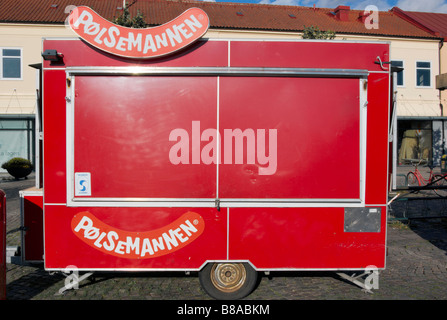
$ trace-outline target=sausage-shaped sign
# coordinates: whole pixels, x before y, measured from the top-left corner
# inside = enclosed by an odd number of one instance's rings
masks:
[[[72,230],[77,237],[92,247],[104,253],[119,257],[133,259],[142,259],[158,257],[174,252],[186,246],[199,237],[204,230],[205,226],[203,218],[199,214],[190,211],[185,213],[178,219],[167,225],[155,230],[140,232],[132,232],[118,229],[108,225],[97,218],[88,211],[77,213],[73,218],[71,224]]]
[[[167,23],[159,26],[139,29],[135,28],[130,28],[117,25],[105,19],[88,7],[80,6],[73,9],[68,18],[68,22],[72,30],[84,40],[95,47],[112,54],[128,58],[143,59],[163,56],[179,50],[191,44],[203,36],[209,28],[209,19],[206,13],[202,9],[196,8],[190,8],[174,19]]]

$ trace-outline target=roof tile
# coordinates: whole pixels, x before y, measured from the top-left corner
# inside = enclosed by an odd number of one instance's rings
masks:
[[[435,34],[439,34],[442,38],[447,38],[447,14],[427,12],[421,12],[403,11],[397,7],[393,7],[392,11],[403,18],[417,26],[421,27],[422,29],[427,28],[430,33]]]
[[[341,34],[358,34],[376,36],[387,36],[425,38],[437,38],[432,34],[419,28],[391,12],[379,12],[379,29],[367,29],[359,16],[364,11],[356,10],[349,10],[349,21],[340,21],[336,16],[333,9],[296,6],[207,2],[188,0],[128,0],[132,4],[129,8],[132,15],[136,14],[138,9],[142,12],[148,25],[160,25],[176,17],[190,7],[200,7],[209,15],[211,28],[280,31],[300,31],[309,26],[318,26],[320,30],[329,30]],[[54,24],[63,24],[67,16],[64,9],[70,5],[85,5],[90,7],[106,19],[112,20],[121,14],[122,0],[1,0],[0,5],[0,22],[19,23]],[[58,6],[52,8],[52,3]]]

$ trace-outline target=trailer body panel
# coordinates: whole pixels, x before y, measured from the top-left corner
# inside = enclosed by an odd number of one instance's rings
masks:
[[[199,270],[210,261],[246,261],[259,270],[330,270],[363,269],[369,266],[385,268],[388,167],[389,73],[374,62],[378,56],[384,61],[388,60],[389,45],[385,43],[364,43],[328,41],[268,41],[214,40],[198,41],[177,54],[153,60],[138,61],[109,55],[92,48],[80,40],[45,39],[43,49],[55,49],[65,55],[61,63],[43,61],[44,186],[43,190],[45,269],[61,270],[69,266],[86,270]]]
[[[23,262],[40,262],[44,260],[43,228],[43,196],[42,189],[38,189],[33,187],[22,191],[20,191],[21,209],[21,233],[22,239],[21,256]]]

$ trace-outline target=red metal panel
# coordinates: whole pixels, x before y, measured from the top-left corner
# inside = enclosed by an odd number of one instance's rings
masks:
[[[387,203],[388,158],[388,153],[389,107],[389,98],[390,94],[389,87],[389,75],[381,73],[379,74],[370,74],[368,81],[368,102],[367,151],[366,182],[366,187],[365,202],[368,204],[382,204]]]
[[[379,55],[383,62],[389,60],[387,44],[328,42],[316,42],[312,41],[294,42],[278,42],[274,43],[267,41],[231,41],[230,67],[276,67],[317,68],[322,69],[327,68],[350,69],[366,69],[372,71],[383,71],[380,66],[374,63]]]
[[[65,119],[66,101],[65,102],[66,90],[65,86],[66,80],[64,70],[45,70],[43,75],[44,79],[44,89],[43,93],[44,113],[43,111],[44,152],[43,156],[44,160],[44,187],[45,201],[48,203],[65,203],[66,199],[66,123]]]
[[[78,76],[75,80],[75,149],[74,172],[91,172],[92,197],[195,198],[214,198],[216,194],[216,165],[200,165],[200,149],[195,148],[197,142],[200,148],[202,130],[216,127],[217,111],[217,79],[208,77],[138,77]],[[184,163],[174,163],[179,153],[187,156]],[[183,145],[183,150],[171,151],[178,144]],[[180,139],[176,133],[183,134]]]
[[[26,229],[24,236],[23,253],[23,260],[28,261],[36,261],[43,260],[43,196],[25,195],[23,197],[23,225]]]
[[[214,208],[109,208],[69,208],[61,206],[45,206],[45,267],[58,269],[73,265],[79,268],[98,268],[102,269],[127,268],[195,269],[200,267],[207,259],[214,260],[222,260],[226,258],[226,210],[218,211]],[[98,226],[93,224],[91,229],[84,229],[79,230],[80,235],[76,235],[71,225],[74,216],[82,212],[88,212],[103,223],[108,225],[114,230],[120,230],[142,233],[159,229],[168,233],[170,231],[164,228],[188,212],[193,212],[201,216],[204,227],[202,234],[181,249],[170,253],[165,242],[164,255],[152,258],[149,253],[139,259],[128,258],[125,247],[118,245],[119,241],[127,242],[126,238],[116,238],[108,235],[101,239],[99,233],[95,234],[94,228]],[[103,248],[107,244],[112,251],[108,254],[80,239],[87,230],[86,236],[90,237],[90,241],[97,241]],[[116,257],[113,253],[123,252],[123,258]],[[140,255],[142,251],[143,239],[140,239]],[[182,236],[186,238],[186,232]]]
[[[74,172],[90,172],[92,177],[92,197],[256,198],[349,199],[360,197],[360,108],[358,79],[320,78],[228,77],[75,76]],[[79,268],[113,269],[117,268],[196,269],[207,260],[250,260],[257,268],[364,268],[369,265],[384,267],[385,247],[386,207],[381,207],[381,232],[343,232],[344,208],[230,208],[228,221],[226,209],[203,208],[66,207],[65,70],[44,70],[44,146],[45,202],[49,204],[45,206],[45,267],[58,269],[73,265]],[[387,45],[315,42],[245,42],[231,41],[231,66],[369,69],[373,71],[381,71],[374,62],[377,55],[387,62]],[[170,226],[189,212],[199,215],[204,224],[203,233],[179,250],[146,259],[119,257],[97,249],[87,240],[97,240],[96,223],[107,230],[121,230],[123,234],[144,234]],[[181,54],[138,64],[104,54],[79,41],[46,41],[44,49],[56,49],[64,54],[64,64],[44,63],[46,67],[84,66],[226,66],[228,59],[227,41],[200,42]],[[388,117],[388,74],[371,74],[369,78],[368,105],[366,184],[366,203],[374,205],[386,204],[386,180]],[[265,158],[273,151],[269,144],[270,132],[276,132],[276,161],[262,162],[257,152],[253,161],[249,161],[248,145],[243,144],[243,163],[235,163],[236,143],[229,145],[232,155],[230,163],[225,161],[225,130],[252,130],[257,143],[262,132],[265,136]],[[205,129],[216,130],[218,118],[221,143],[220,165],[204,164],[202,152],[208,141],[201,138]],[[178,140],[168,138],[173,130],[186,134],[188,149],[187,164],[174,164],[168,155]],[[80,223],[81,216],[95,217],[85,233],[75,232],[72,224]],[[114,249],[122,251],[117,242],[115,238]]]
[[[372,265],[383,269],[385,262],[385,246],[386,208],[382,208],[381,232],[344,232],[344,208],[336,208],[235,208],[230,210],[229,219],[230,223],[229,232],[229,260],[248,259],[258,268],[307,268],[324,269],[363,268]]]
[[[113,56],[93,47],[82,41],[72,40],[45,40],[43,50],[52,49],[56,49],[58,53],[64,54],[63,63],[56,63],[48,61],[43,62],[44,68],[58,68],[68,66],[141,66],[186,67],[196,66],[197,67],[219,67],[228,65],[228,43],[225,41],[205,41],[201,40],[193,44],[187,48],[178,52],[174,55],[169,55],[165,57],[141,61]]]
[[[276,130],[277,146],[263,154],[270,154],[270,161],[263,165],[259,161],[259,145],[257,145],[256,164],[248,164],[247,155],[251,149],[244,143],[244,164],[235,164],[235,141],[232,147],[233,155],[232,164],[225,163],[219,167],[219,198],[249,198],[354,199],[360,199],[360,132],[359,79],[307,78],[242,78],[222,78],[220,93],[220,130],[223,141],[222,159],[226,159],[226,144],[232,142],[225,140],[225,129],[250,130],[259,142],[259,130],[265,130],[265,146],[269,146],[272,138],[271,129]],[[260,173],[261,168],[270,167],[269,172]]]

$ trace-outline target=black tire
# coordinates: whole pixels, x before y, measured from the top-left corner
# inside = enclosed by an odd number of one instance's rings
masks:
[[[199,273],[199,279],[202,287],[209,296],[219,300],[231,300],[242,299],[251,293],[256,287],[260,278],[258,272],[247,263],[208,263]]]
[[[447,181],[444,175],[435,175],[432,180],[433,186],[438,186],[443,187],[447,186]],[[439,196],[444,197],[447,195],[446,190],[447,192],[447,189],[439,188],[441,189],[434,189],[434,192]]]

